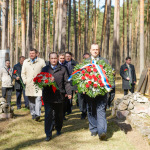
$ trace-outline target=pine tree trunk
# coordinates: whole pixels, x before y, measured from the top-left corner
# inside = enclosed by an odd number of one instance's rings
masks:
[[[131,55],[130,54],[130,50],[129,47],[130,49],[129,44],[129,0],[127,0],[127,56]]]
[[[2,44],[2,49],[7,49],[8,47],[8,42],[7,44],[8,40],[8,14],[9,0],[4,0],[2,6],[2,42],[1,46]]]
[[[39,20],[39,39],[38,43],[39,41],[39,46],[38,51],[41,52],[41,34],[42,26],[41,28],[42,24],[42,0],[39,1],[40,7]]]
[[[55,38],[55,19],[56,15],[56,11],[55,7],[56,9],[56,4],[55,0],[53,0],[53,21],[52,28],[53,28],[52,32],[53,38],[53,48],[52,48],[54,52],[54,48]]]
[[[77,58],[77,35],[76,22],[76,2],[77,1],[73,0],[74,14],[74,48],[75,54],[74,52],[75,58],[76,60]]]
[[[58,24],[59,20],[59,0],[56,0],[56,4],[55,2],[56,6],[56,11],[55,24],[55,34],[54,47],[54,52],[56,52],[58,47],[58,43],[57,45],[58,39],[58,31],[59,27],[58,29],[59,25],[58,27],[59,23]]]
[[[124,44],[125,46],[124,41],[124,30],[125,24],[124,26],[125,22],[124,20],[125,12],[124,6],[125,8],[124,4],[125,6],[125,1],[123,0],[123,34],[122,32],[123,36],[122,34],[123,40],[122,48],[123,50],[122,63],[124,62],[125,58],[125,49]]]
[[[45,43],[45,35],[46,35],[45,31],[46,33],[45,28],[45,18],[46,14],[45,16],[46,4],[46,0],[44,0],[44,10],[43,23],[43,58],[45,59],[46,54],[45,56],[46,45],[45,47],[46,43],[45,45],[46,41]]]
[[[140,76],[145,66],[144,63],[144,0],[140,0]]]
[[[104,55],[105,53],[104,57],[107,59],[109,59],[109,45],[110,31],[110,24],[111,10],[111,0],[108,0],[107,3],[107,17],[106,30],[105,46],[105,50]]]
[[[19,5],[18,1],[20,0],[17,0],[17,23],[16,32],[17,30],[16,35],[16,52],[15,50],[16,54],[15,53],[16,57],[16,64],[18,61],[18,34],[19,30],[18,26],[19,22],[19,18],[18,14],[19,16],[18,10],[19,12]]]
[[[81,50],[81,23],[80,10],[80,0],[79,0],[78,5],[78,34],[79,38],[78,39],[78,60],[79,62],[79,58]],[[81,58],[80,57],[80,59],[81,59]]]
[[[9,7],[13,8],[11,10],[11,19],[10,17],[11,21],[11,26],[10,24],[11,28],[11,37],[10,52],[10,63],[12,67],[14,63],[14,61],[13,63],[14,57],[14,46],[15,32],[15,26],[14,28],[15,22],[15,4],[14,0],[11,0],[11,6]]]
[[[100,48],[102,52],[103,46],[102,48],[103,41],[104,29],[105,20],[106,8],[107,0],[105,0],[105,8],[103,18],[103,22],[101,36],[101,48]],[[102,54],[103,56],[103,51]]]
[[[90,4],[90,0],[88,0],[87,9],[87,13],[86,26],[86,53],[88,50],[88,44],[89,40],[88,39],[89,25],[89,10]]]
[[[67,10],[68,0],[63,0],[63,12],[62,16],[63,14],[62,19],[63,19],[62,22],[62,34],[61,37],[62,35],[61,49],[62,52],[65,52],[66,48],[66,33],[67,19]]]
[[[71,0],[69,0],[69,11],[68,24],[68,51],[70,51],[71,43],[70,45],[71,38],[70,34],[71,35],[70,33],[72,32],[70,32],[71,26]]]
[[[58,35],[59,33],[58,38],[58,50],[60,53],[61,49],[61,40],[62,36],[61,38],[62,32],[62,20],[63,6],[63,0],[59,0],[59,6],[58,4],[59,10],[59,30]]]
[[[30,16],[32,19],[32,44],[34,47],[35,39],[35,21],[34,16],[35,18],[36,14],[34,14],[34,8],[35,0],[31,0],[32,2],[32,16]]]
[[[86,11],[86,0],[85,0],[84,5],[84,10],[85,8],[84,13],[84,54],[86,51],[86,37],[87,39],[86,34],[86,14],[87,16]]]
[[[46,60],[48,60],[48,55],[50,52],[50,1],[48,1],[48,8],[47,12],[48,16],[47,23],[47,41],[46,54]]]
[[[132,56],[132,0],[131,1],[131,5],[130,8],[131,6],[130,10],[131,8],[130,15],[130,30],[129,43],[130,43],[129,46],[130,46],[129,51],[129,56]]]
[[[21,12],[22,24],[21,22],[22,30],[22,56],[25,56],[26,52],[26,0],[21,0]]]

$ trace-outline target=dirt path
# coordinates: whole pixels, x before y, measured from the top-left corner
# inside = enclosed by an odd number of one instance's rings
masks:
[[[40,122],[36,122],[32,120],[28,110],[23,108],[20,110],[16,110],[16,106],[14,106],[15,110],[15,118],[5,121],[0,121],[0,149],[3,150],[13,150],[11,149],[17,150],[24,149],[35,150],[33,149],[40,150],[60,150],[58,149],[65,150],[93,150],[97,149],[106,150],[150,150],[150,147],[147,142],[134,128],[131,132],[130,126],[127,124],[117,124],[114,120],[110,118],[111,111],[107,110],[108,128],[107,137],[107,141],[99,141],[98,137],[91,137],[88,127],[88,120],[80,120],[80,115],[79,108],[75,106],[73,108],[73,113],[67,116],[68,121],[64,121],[64,125],[62,131],[62,136],[56,136],[56,131],[53,132],[53,139],[49,142],[44,141],[45,137],[44,130],[44,110],[42,107],[42,116]],[[116,97],[122,96],[122,90],[116,92]],[[13,104],[15,105],[14,100],[15,102],[15,96],[13,96]]]

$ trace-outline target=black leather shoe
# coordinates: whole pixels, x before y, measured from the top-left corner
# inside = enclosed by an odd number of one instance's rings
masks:
[[[97,132],[93,132],[92,131],[91,136],[97,136]]]
[[[58,136],[61,135],[61,131],[57,131],[57,134]]]
[[[51,135],[50,137],[46,137],[45,141],[50,141],[52,139]]]
[[[106,140],[106,134],[105,133],[101,133],[103,134],[99,135],[99,139],[103,141],[104,140]]]
[[[33,121],[36,117],[35,115],[32,115],[32,116]]]
[[[37,121],[41,120],[40,119],[40,116],[36,116],[35,119]]]

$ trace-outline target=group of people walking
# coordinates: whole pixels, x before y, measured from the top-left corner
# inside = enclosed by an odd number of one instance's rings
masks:
[[[32,47],[29,54],[29,58],[27,60],[23,55],[19,59],[19,63],[12,68],[10,66],[10,61],[6,59],[5,67],[0,70],[0,79],[2,82],[2,95],[5,99],[7,93],[7,101],[10,106],[11,104],[11,98],[13,83],[12,85],[12,80],[15,79],[15,84],[17,103],[17,109],[21,109],[21,98],[22,92],[24,97],[25,107],[30,109],[31,114],[33,119],[37,121],[40,119],[42,102],[41,101],[41,96],[43,97],[45,112],[45,127],[46,141],[51,140],[52,136],[52,132],[54,125],[55,120],[55,128],[57,131],[57,135],[60,135],[63,124],[63,120],[66,120],[65,115],[66,113],[69,114],[72,112],[72,104],[73,92],[77,93],[79,106],[81,113],[81,119],[85,119],[88,115],[89,124],[89,128],[92,136],[96,136],[98,134],[100,140],[106,139],[107,126],[106,115],[106,109],[107,105],[110,106],[115,96],[115,85],[111,92],[103,96],[98,96],[92,99],[85,94],[87,93],[78,93],[76,86],[73,86],[71,81],[68,81],[69,76],[71,75],[75,66],[79,63],[74,60],[71,52],[62,53],[58,54],[54,52],[49,54],[49,61],[45,61],[38,57],[38,51]],[[125,65],[121,66],[120,74],[123,79],[124,94],[128,94],[128,88],[132,92],[134,92],[134,86],[136,82],[136,78],[134,66],[130,64],[131,62],[131,58],[127,57]],[[37,92],[33,80],[40,72],[47,72],[53,75],[56,83],[59,89],[54,94],[52,87],[45,87]],[[91,44],[90,54],[86,52],[83,56],[83,59],[96,60],[104,60],[109,65],[109,61],[104,58],[100,56],[100,50],[97,44]],[[129,81],[132,85],[127,87],[127,81],[129,85]],[[115,73],[114,76],[115,79]]]

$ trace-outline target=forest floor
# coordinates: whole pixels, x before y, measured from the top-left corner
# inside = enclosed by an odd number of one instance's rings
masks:
[[[78,108],[74,102],[73,110],[72,114],[66,116],[67,120],[64,123],[61,136],[56,136],[56,131],[53,131],[53,137],[51,141],[45,143],[44,122],[44,109],[42,106],[42,115],[39,123],[31,119],[31,116],[28,109],[23,108],[20,110],[16,110],[15,98],[15,94],[13,94],[12,101],[15,111],[14,110],[15,116],[13,119],[5,120],[0,120],[0,150],[20,150],[24,149],[29,150],[83,150],[93,150],[97,149],[104,150],[150,150],[150,146],[148,144],[147,140],[142,137],[136,129],[129,130],[126,126],[120,127],[114,120],[111,116],[111,110],[107,110],[107,118],[108,124],[107,141],[100,141],[98,136],[92,137],[88,128],[88,120],[80,120],[80,112]],[[116,87],[116,98],[123,96],[121,88],[121,82],[117,82]]]

